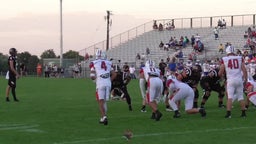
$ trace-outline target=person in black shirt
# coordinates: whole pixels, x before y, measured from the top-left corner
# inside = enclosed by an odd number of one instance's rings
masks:
[[[202,79],[200,81],[200,85],[204,91],[203,100],[202,98],[201,104],[201,108],[204,108],[204,106],[206,102],[210,96],[211,95],[211,91],[214,91],[218,93],[219,101],[218,107],[219,106],[221,108],[226,107],[223,104],[223,98],[225,93],[225,89],[224,85],[221,85],[220,82],[221,78],[218,75],[218,69],[212,69],[214,70],[210,70],[207,76],[202,77]]]
[[[194,96],[195,94],[193,108],[198,108],[198,102],[199,92],[197,87],[201,78],[201,76],[202,70],[200,65],[195,65],[191,67],[185,67],[186,73],[187,73],[187,77],[182,79],[182,82],[187,83],[194,91]]]
[[[124,65],[123,67],[123,71],[117,69],[116,71],[117,75],[116,78],[112,81],[111,92],[112,96],[117,96],[123,98],[121,99],[125,99],[129,107],[129,110],[132,111],[131,100],[131,98],[128,92],[127,87],[128,83],[130,82],[131,78],[129,71],[129,67],[128,65]]]
[[[20,68],[20,74],[21,78],[22,76],[26,76],[26,67],[24,63],[21,63]]]
[[[14,100],[14,101],[18,102],[19,101],[16,96],[16,79],[20,77],[19,74],[16,69],[16,60],[17,50],[14,48],[10,48],[9,53],[10,55],[8,59],[9,75],[7,90],[9,86],[11,89]],[[9,101],[9,97],[7,94],[6,99],[6,101],[9,102],[10,100]]]
[[[159,68],[161,71],[162,75],[166,74],[165,73],[165,69],[167,66],[167,65],[162,58],[161,61],[159,64]]]

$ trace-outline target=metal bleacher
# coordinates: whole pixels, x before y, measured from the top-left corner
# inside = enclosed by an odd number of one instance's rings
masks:
[[[219,57],[222,55],[218,53],[218,47],[220,43],[225,44],[228,42],[232,43],[236,47],[234,48],[242,49],[245,44],[244,33],[247,30],[248,26],[229,26],[224,29],[219,29],[219,39],[217,40],[214,39],[213,29],[212,27],[198,28],[189,28],[169,30],[157,31],[159,30],[153,30],[144,33],[134,38],[111,49],[107,52],[108,58],[119,59],[123,62],[131,63],[136,62],[136,54],[139,53],[142,57],[149,58],[153,60],[158,63],[161,59],[165,59],[169,56],[172,56],[175,51],[174,49],[169,51],[160,50],[159,44],[162,40],[165,44],[168,42],[171,36],[178,39],[182,36],[186,36],[190,39],[192,35],[200,34],[201,40],[205,46],[205,50],[197,57],[201,59],[215,57]],[[188,47],[182,49],[185,56],[186,56],[193,52],[191,45],[186,46]],[[150,54],[147,56],[145,55],[147,46],[150,50]]]

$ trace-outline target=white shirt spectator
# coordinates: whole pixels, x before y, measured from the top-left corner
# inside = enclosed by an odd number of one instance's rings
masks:
[[[210,66],[208,62],[204,62],[206,63],[203,63],[202,67],[204,75],[204,76],[208,75],[208,73],[210,70]]]

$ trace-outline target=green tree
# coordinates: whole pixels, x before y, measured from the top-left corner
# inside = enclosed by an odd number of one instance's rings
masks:
[[[0,53],[0,71],[1,73],[4,72],[8,71],[8,55],[3,55],[5,54]]]
[[[47,58],[57,58],[55,53],[53,49],[49,49],[45,51],[41,54],[40,58],[42,59]]]
[[[25,64],[25,66],[29,63],[29,59],[31,56],[32,55],[28,52],[22,52],[17,54],[18,62],[20,65],[21,63]]]
[[[63,54],[63,58],[70,59],[74,59],[78,57],[79,55],[79,53],[75,51],[69,50],[69,51]]]
[[[28,63],[27,67],[30,71],[30,72],[35,74],[36,73],[36,69],[37,65],[39,62],[40,61],[36,55],[32,55],[29,59],[29,63]]]
[[[84,59],[84,57],[79,55],[79,53],[75,51],[69,50],[69,51],[63,54],[63,58],[68,59],[77,59],[75,60],[80,61]]]
[[[37,64],[39,62],[39,58],[35,55],[32,55],[28,52],[24,52],[20,53],[17,55],[18,61],[19,66],[23,63],[25,66],[28,73],[29,74],[35,73]]]

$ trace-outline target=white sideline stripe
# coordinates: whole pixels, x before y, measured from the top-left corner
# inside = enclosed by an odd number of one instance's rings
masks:
[[[193,133],[207,133],[214,132],[225,131],[229,131],[245,129],[255,129],[256,127],[235,127],[233,128],[216,129],[199,130],[184,131],[178,132],[172,132],[156,133],[152,133],[137,135],[133,135],[133,137],[147,137],[151,136],[168,135],[181,135]],[[100,138],[88,140],[81,140],[66,142],[56,142],[52,144],[75,144],[91,142],[103,141],[110,140],[119,139],[124,137],[110,137],[108,138]]]

